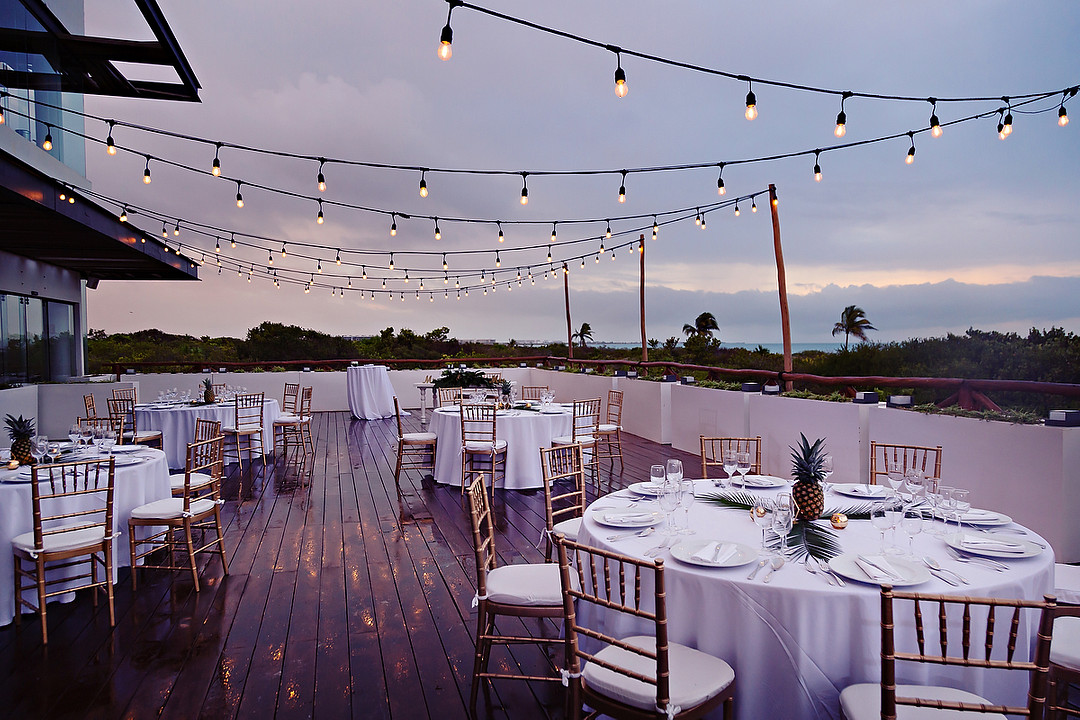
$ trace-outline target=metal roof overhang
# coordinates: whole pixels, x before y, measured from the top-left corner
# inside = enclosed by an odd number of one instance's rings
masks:
[[[121,223],[116,215],[72,189],[52,179],[5,153],[0,153],[0,250],[72,270],[91,280],[198,280],[197,267],[193,261],[168,250],[159,240],[126,223]],[[59,198],[61,194],[76,197],[74,204]]]

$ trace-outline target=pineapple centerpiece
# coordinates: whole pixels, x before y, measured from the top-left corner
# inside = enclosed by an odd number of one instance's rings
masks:
[[[31,439],[35,433],[34,419],[26,419],[21,415],[17,418],[8,413],[5,420],[11,442],[10,450],[12,458],[24,466],[32,463],[31,446]]]
[[[216,398],[214,392],[211,378],[207,378],[202,381],[203,389],[203,399],[206,404],[214,403]]]
[[[800,442],[798,448],[792,447],[792,474],[794,482],[792,490],[792,496],[796,507],[795,520],[814,520],[820,517],[824,508],[824,500],[822,463],[824,455],[824,439],[818,439],[811,445],[804,434],[800,433]]]

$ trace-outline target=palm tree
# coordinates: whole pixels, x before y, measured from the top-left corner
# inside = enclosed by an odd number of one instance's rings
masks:
[[[695,320],[694,325],[684,324],[683,328],[683,332],[688,338],[694,336],[711,337],[713,332],[720,329],[716,320],[713,314],[709,312],[702,312]]]
[[[586,340],[593,340],[593,336],[590,324],[586,322],[581,325],[580,329],[571,335],[572,340],[576,340],[579,341],[582,348],[587,348]]]
[[[867,318],[864,310],[855,305],[849,305],[842,311],[840,321],[835,324],[831,334],[834,336],[845,334],[845,352],[848,348],[849,336],[853,336],[860,340],[865,341],[867,331],[876,329]]]

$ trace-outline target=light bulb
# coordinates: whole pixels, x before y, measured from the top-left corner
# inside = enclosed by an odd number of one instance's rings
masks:
[[[909,132],[909,136],[911,143],[907,155],[905,159],[906,164],[913,164],[915,158],[916,150],[914,143],[913,134]]]
[[[551,242],[556,242],[557,236],[556,227],[554,223],[550,239]]]
[[[179,221],[176,222],[174,229],[174,236],[179,236],[180,232],[180,230]]]
[[[325,178],[323,172],[323,167],[325,163],[325,159],[320,157],[319,162],[319,167],[317,175],[317,186],[319,191],[322,192],[326,190],[326,185]]]
[[[501,227],[501,222],[497,221],[497,225],[499,229],[498,240],[499,243],[503,243],[505,239],[503,231]]]
[[[752,90],[747,93],[746,100],[746,107],[745,116],[748,121],[752,121],[758,116],[758,112],[756,108],[756,97]]]
[[[817,182],[821,182],[822,178],[822,173],[820,165],[816,162],[813,169],[814,171],[814,180]]]
[[[834,130],[834,135],[838,138],[843,138],[846,134],[846,114],[842,109],[838,114],[836,120],[836,126]]]
[[[438,220],[435,218],[434,236],[435,240],[441,240],[441,232],[438,224]]]
[[[736,202],[736,204],[734,208],[734,213],[737,218],[740,214],[740,209],[738,204]]]
[[[751,212],[756,214],[757,210],[756,201],[752,199]]]
[[[236,205],[239,209],[244,207],[244,201],[241,192],[238,191],[236,197]]]
[[[448,270],[448,263],[446,258],[446,254],[444,252],[443,257],[443,266],[444,270]]]
[[[120,222],[126,222],[128,218],[126,207],[124,207],[119,217]]]
[[[392,214],[392,223],[390,227],[390,236],[392,237],[396,236],[397,232],[396,219],[396,215]]]
[[[528,190],[524,174],[523,175],[523,186],[521,192],[520,198],[520,202],[523,206],[528,204]]]
[[[612,232],[610,226],[610,221],[607,221],[605,235],[606,238],[610,239],[612,234]]]
[[[323,211],[320,205],[320,208],[317,214],[317,221],[316,219],[317,224],[324,224],[324,215]]]
[[[615,72],[615,92],[618,98],[625,97],[628,93],[628,86],[626,80],[625,72],[619,64]]]
[[[340,250],[338,250],[337,253],[335,261],[338,266],[342,265],[342,261],[340,255]]]
[[[452,56],[452,40],[453,32],[449,22],[442,29],[438,54],[439,59],[446,61],[450,60]]]
[[[46,151],[50,151],[53,147],[53,143],[51,133],[51,129],[48,129],[45,138],[42,144],[42,148]]]
[[[111,132],[112,125],[110,125],[110,131],[106,143],[106,151],[108,155],[112,156],[116,155],[117,151]]]
[[[283,243],[280,254],[282,258],[285,258],[287,254],[286,247],[287,246]]]
[[[1010,110],[1004,117],[1004,125],[1002,131],[1006,137],[1012,133],[1012,126],[1013,118]]]
[[[221,174],[220,162],[219,158],[215,156],[212,166],[212,175],[218,178]]]
[[[419,193],[422,198],[426,198],[428,195],[428,189],[424,175],[422,173],[422,177],[419,184]]]
[[[144,184],[151,184],[151,171],[149,165],[149,157],[147,157],[146,164],[144,171],[143,180]]]
[[[1064,127],[1068,125],[1069,121],[1066,108],[1062,104],[1059,109],[1058,116],[1058,124],[1060,127]]]
[[[940,138],[943,134],[943,130],[939,123],[936,114],[931,117],[931,133],[932,137],[936,138]]]
[[[718,195],[722,195],[726,194],[726,189],[724,181],[722,177],[723,167],[722,165],[718,176],[717,185],[717,189]]]

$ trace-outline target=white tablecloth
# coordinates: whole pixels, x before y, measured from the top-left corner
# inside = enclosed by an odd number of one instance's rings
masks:
[[[141,505],[170,496],[169,472],[164,453],[155,449],[147,448],[135,454],[117,454],[116,458],[125,457],[138,457],[142,459],[138,464],[119,467],[115,471],[114,508],[114,526],[120,535],[114,543],[114,584],[116,580],[115,568],[129,566],[129,547],[127,533],[127,523],[132,510]],[[14,598],[13,556],[10,542],[16,535],[33,530],[32,502],[30,482],[7,482],[17,471],[0,471],[0,626],[12,622],[15,607]],[[32,591],[24,596],[36,604],[36,593]]]
[[[170,468],[183,469],[186,465],[187,445],[193,442],[196,419],[201,418],[220,422],[223,428],[235,424],[235,404],[231,402],[199,406],[181,405],[165,408],[149,406],[136,408],[136,422],[139,430],[160,430],[163,435],[163,447]],[[263,406],[263,442],[264,452],[269,453],[273,446],[273,424],[280,414],[278,400],[266,399]]]
[[[496,424],[497,439],[507,441],[507,456],[504,488],[517,490],[543,487],[543,478],[539,455],[539,448],[549,447],[552,437],[571,434],[572,413],[567,411],[551,414],[522,410],[500,411]],[[435,480],[441,484],[461,485],[461,428],[460,415],[456,408],[440,408],[433,412],[429,427],[438,437],[435,470]]]
[[[388,370],[386,366],[367,365],[347,368],[347,391],[349,408],[354,417],[366,420],[385,418],[394,416],[394,392],[388,376]]]
[[[829,585],[823,577],[809,573],[801,564],[789,563],[778,571],[769,585],[762,582],[764,568],[752,582],[745,579],[754,565],[717,569],[685,565],[664,552],[670,639],[725,659],[735,668],[737,681],[736,716],[744,720],[763,718],[840,718],[838,692],[851,683],[880,681],[880,594],[877,586],[850,581],[843,588]],[[1053,590],[1054,556],[1049,549],[1037,557],[1005,561],[1011,568],[1003,574],[975,565],[949,561],[943,540],[925,533],[915,536],[915,554],[932,556],[972,582],[955,588],[936,578],[909,589],[930,593],[1036,599]],[[1026,703],[1027,677],[1015,672],[1005,676],[970,670],[945,673],[937,666],[897,663],[898,682],[947,684],[1018,705]],[[689,539],[705,537],[760,547],[761,532],[745,512],[719,509],[698,499],[691,508],[690,525],[698,532]],[[609,536],[626,532],[598,524],[593,516],[606,511],[589,508],[582,526],[580,542],[636,556],[659,544],[660,536],[607,541]],[[866,521],[851,521],[846,529],[836,532],[844,551],[876,554],[880,534]],[[898,650],[902,639],[912,638],[911,624],[910,604],[897,604]],[[623,507],[627,491],[595,501],[593,507]],[[825,508],[853,507],[861,501],[830,494]],[[929,642],[936,643],[936,611],[929,610]],[[613,629],[618,637],[645,629],[625,623]],[[710,481],[698,482],[698,494],[714,491]],[[960,645],[958,630],[950,630],[950,648]],[[1022,637],[1034,638],[1037,627],[1020,628]],[[637,509],[660,509],[646,500],[633,506]],[[756,491],[771,496],[780,491]],[[998,617],[1003,629],[1007,619]]]

